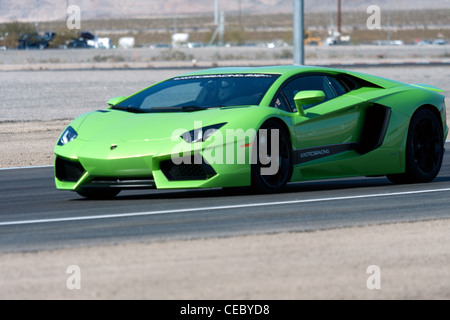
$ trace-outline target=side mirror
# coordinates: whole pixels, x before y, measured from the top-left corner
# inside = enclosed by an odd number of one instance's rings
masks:
[[[114,97],[108,100],[107,104],[110,106],[113,106],[121,102],[127,98],[126,96],[117,96],[119,97]]]
[[[306,91],[301,91],[296,94],[294,98],[294,99],[299,115],[304,116],[305,114],[303,107],[308,105],[315,104],[322,102],[325,98],[325,93],[322,91],[308,90]]]

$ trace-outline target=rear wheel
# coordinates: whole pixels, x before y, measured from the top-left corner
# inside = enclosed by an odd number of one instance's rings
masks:
[[[78,193],[78,194],[88,199],[95,200],[109,200],[114,198],[119,194],[121,190],[111,189],[92,189],[86,190],[88,189],[84,189],[76,192]]]
[[[436,177],[440,170],[442,163],[444,151],[443,131],[439,118],[431,111],[427,109],[421,109],[412,118],[409,128],[406,149],[406,153],[405,174],[400,174],[388,175],[387,178],[395,183],[417,183],[430,182]]]
[[[252,157],[256,157],[253,162],[251,170],[252,186],[255,191],[262,193],[273,193],[280,192],[290,180],[292,173],[292,149],[288,131],[282,125],[276,121],[271,120],[265,123],[260,129],[256,138],[256,151]]]

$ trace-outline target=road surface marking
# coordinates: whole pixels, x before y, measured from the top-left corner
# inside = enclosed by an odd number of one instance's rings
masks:
[[[107,219],[133,217],[181,213],[208,211],[213,211],[234,209],[251,208],[259,207],[276,206],[311,203],[317,202],[336,201],[347,200],[364,199],[382,197],[388,197],[419,194],[442,192],[450,192],[450,188],[445,188],[443,189],[421,190],[378,194],[358,195],[340,197],[336,197],[313,199],[293,200],[285,201],[269,202],[233,205],[204,207],[195,208],[177,209],[154,211],[129,213],[86,216],[60,218],[28,220],[3,222],[0,222],[0,226],[7,226],[31,224],[77,221],[84,221],[98,219]]]

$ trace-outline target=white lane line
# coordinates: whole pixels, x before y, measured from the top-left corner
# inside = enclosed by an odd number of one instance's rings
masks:
[[[52,165],[47,165],[43,166],[36,166],[20,167],[16,167],[4,168],[0,168],[0,171],[12,170],[25,169],[31,169],[46,168],[50,168],[55,167]]]
[[[440,192],[449,192],[450,188],[446,188],[442,189],[422,190],[413,191],[399,192],[379,194],[359,195],[340,197],[335,197],[315,199],[294,200],[288,201],[267,202],[259,203],[245,204],[222,206],[203,207],[197,208],[178,209],[154,211],[117,214],[86,216],[62,218],[28,220],[4,222],[0,222],[0,226],[6,226],[30,224],[51,223],[58,222],[81,221],[100,219],[107,219],[131,217],[146,216],[179,213],[207,211],[212,211],[258,207],[276,206],[319,202],[332,201],[349,200],[369,198],[400,196],[405,195],[420,194]]]

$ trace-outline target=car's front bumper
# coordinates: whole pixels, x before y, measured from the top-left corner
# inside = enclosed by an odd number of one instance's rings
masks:
[[[231,163],[216,163],[209,152],[202,150],[194,150],[191,155],[180,157],[171,153],[164,150],[151,150],[157,152],[147,153],[141,151],[150,149],[148,142],[138,142],[115,144],[77,141],[75,140],[66,145],[55,147],[55,181],[57,189],[78,191],[89,188],[146,189],[150,188],[165,189],[229,187],[250,186],[250,164],[237,162]]]

